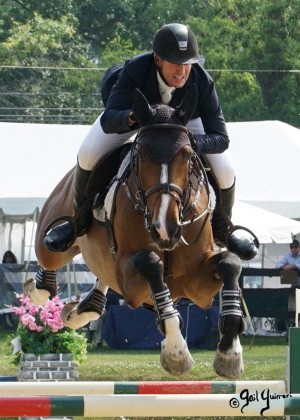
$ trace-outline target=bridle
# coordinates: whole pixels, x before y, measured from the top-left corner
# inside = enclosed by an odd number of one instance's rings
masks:
[[[163,130],[179,130],[188,136],[190,141],[190,145],[194,144],[194,139],[187,127],[175,124],[161,123],[156,123],[142,127],[139,131],[132,145],[130,156],[130,169],[135,191],[133,194],[128,184],[128,177],[122,179],[122,184],[126,191],[128,197],[136,210],[144,215],[145,228],[150,232],[151,224],[151,213],[148,207],[147,200],[153,193],[160,192],[160,195],[164,194],[168,194],[177,202],[180,216],[180,223],[182,227],[191,225],[203,217],[208,218],[213,210],[211,194],[206,171],[201,160],[194,150],[189,159],[189,173],[187,186],[183,189],[174,183],[159,183],[152,186],[145,191],[142,189],[139,176],[139,165],[138,144],[139,140],[144,133],[150,130],[156,129]],[[197,204],[200,197],[200,187],[203,185],[207,192],[208,200],[206,207],[201,214],[197,214]],[[203,225],[199,233],[193,243],[197,241],[204,227]],[[183,237],[181,239],[184,244],[189,245]],[[192,192],[194,192],[194,198],[191,203]]]

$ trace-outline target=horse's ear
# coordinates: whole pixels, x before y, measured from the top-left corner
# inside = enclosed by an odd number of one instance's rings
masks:
[[[135,88],[132,95],[132,106],[135,117],[137,121],[138,122],[139,122],[141,126],[144,126],[150,123],[155,115],[155,111],[152,109],[147,100],[140,90],[136,88]]]
[[[185,124],[190,120],[196,108],[196,107],[198,100],[198,93],[197,88],[195,82],[188,91],[183,99],[181,103],[176,109],[177,114],[182,118]]]

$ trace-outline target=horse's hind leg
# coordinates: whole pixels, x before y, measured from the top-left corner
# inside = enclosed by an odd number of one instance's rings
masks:
[[[79,302],[75,301],[67,303],[62,310],[61,317],[65,325],[70,328],[77,329],[82,327],[92,320],[95,320],[102,316],[104,312],[106,303],[106,295],[109,288],[97,278],[95,285],[84,299]]]
[[[34,280],[33,278],[26,280],[23,286],[23,290],[25,295],[29,297],[31,302],[35,305],[44,305],[50,297],[50,299],[57,295],[56,272],[55,270],[46,270],[41,268],[36,275]]]
[[[181,318],[178,312],[175,308],[170,296],[170,292],[163,280],[163,264],[159,257],[156,253],[145,250],[135,254],[133,262],[135,269],[146,279],[150,286],[157,316],[157,320],[160,331],[165,337],[161,344],[161,364],[166,371],[175,376],[185,373],[191,369],[193,361],[188,349],[187,344],[180,331]]]
[[[244,326],[243,316],[241,306],[240,291],[238,281],[241,270],[241,266],[240,259],[235,255],[227,251],[213,256],[217,264],[219,272],[223,279],[224,286],[222,292],[222,308],[220,316],[220,322],[219,326],[222,337],[219,343],[214,363],[214,368],[217,374],[223,377],[232,378],[238,378],[244,369],[242,353],[242,349],[238,335],[242,333]]]

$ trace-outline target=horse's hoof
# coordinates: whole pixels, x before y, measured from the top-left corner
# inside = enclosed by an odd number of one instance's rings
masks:
[[[44,305],[45,305],[48,300],[50,296],[50,292],[44,289],[37,289],[36,286],[36,280],[33,278],[29,278],[31,279],[26,280],[23,285],[23,291],[26,296],[28,296],[32,304],[37,306]]]
[[[221,352],[218,348],[217,351],[213,366],[215,371],[218,375],[222,377],[231,379],[235,379],[239,378],[244,371],[244,366],[243,361],[242,352],[231,355],[225,354]]]
[[[95,320],[99,318],[99,314],[95,312],[84,312],[79,315],[78,316],[77,309],[78,301],[75,301],[65,304],[61,312],[61,318],[65,326],[70,328],[72,329],[76,329],[81,328],[87,324],[92,320]]]
[[[161,352],[160,359],[162,367],[169,373],[174,376],[178,376],[182,375],[186,373],[191,369],[194,362],[187,347],[187,346],[180,349],[171,351],[166,350],[164,344],[165,340],[163,340],[161,346]]]

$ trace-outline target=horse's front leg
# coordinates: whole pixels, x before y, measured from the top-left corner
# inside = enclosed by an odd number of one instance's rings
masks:
[[[222,291],[222,309],[220,315],[220,320],[219,327],[222,337],[218,345],[217,351],[214,363],[214,368],[217,374],[223,377],[232,378],[237,378],[243,373],[244,369],[242,351],[242,347],[238,336],[243,332],[244,326],[243,314],[241,308],[241,296],[238,281],[241,270],[241,264],[240,260],[235,254],[225,251],[213,257],[216,263],[224,284]]]
[[[163,280],[163,263],[156,253],[145,250],[137,253],[134,257],[133,264],[138,273],[146,279],[150,286],[152,293],[152,297],[157,315],[157,321],[160,332],[166,337],[161,344],[161,364],[166,371],[173,375],[180,375],[185,373],[191,369],[193,362],[186,342],[182,336],[180,329],[182,321],[179,313],[175,308],[168,288]]]

